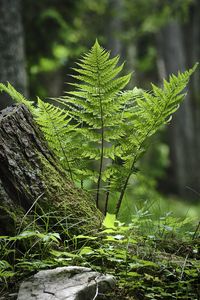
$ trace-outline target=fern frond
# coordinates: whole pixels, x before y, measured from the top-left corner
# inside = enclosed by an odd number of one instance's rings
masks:
[[[131,174],[134,173],[135,168],[135,164],[139,157],[145,152],[148,139],[156,132],[159,130],[160,126],[169,122],[173,113],[177,110],[184,97],[186,94],[185,89],[189,81],[190,77],[194,72],[197,66],[197,63],[193,68],[183,73],[179,72],[177,76],[173,75],[169,76],[169,81],[164,80],[162,89],[152,84],[152,92],[146,92],[144,91],[136,96],[135,105],[128,109],[127,123],[124,126],[127,133],[127,138],[121,141],[121,145],[124,150],[123,157],[124,162],[123,167],[128,170],[129,168],[128,176],[120,195],[115,212],[118,214],[125,191]]]
[[[14,101],[18,103],[22,103],[26,105],[30,110],[33,114],[35,108],[34,107],[34,102],[28,100],[20,93],[8,82],[6,87],[6,85],[0,82],[0,91],[6,92]]]
[[[99,193],[101,184],[104,161],[107,157],[114,159],[115,157],[115,144],[111,148],[108,144],[112,141],[115,141],[124,134],[123,129],[119,126],[123,119],[121,114],[125,99],[120,94],[121,90],[126,86],[130,79],[131,74],[120,76],[119,75],[123,68],[124,64],[118,66],[119,56],[110,58],[110,53],[101,47],[97,40],[92,48],[92,49],[81,58],[74,70],[77,74],[72,77],[80,82],[71,83],[77,90],[69,92],[61,100],[66,106],[71,107],[70,114],[75,120],[78,120],[82,127],[81,135],[83,140],[82,144],[86,145],[83,152],[84,156],[92,159],[99,159],[99,175],[97,185],[97,197],[96,201],[98,207],[99,197]]]
[[[42,130],[49,145],[56,155],[60,160],[62,165],[70,174],[72,179],[72,173],[71,164],[72,164],[70,152],[72,150],[70,146],[72,143],[72,137],[75,130],[75,126],[69,124],[71,120],[67,112],[62,109],[51,104],[43,101],[38,97],[37,108],[34,114],[37,122]]]

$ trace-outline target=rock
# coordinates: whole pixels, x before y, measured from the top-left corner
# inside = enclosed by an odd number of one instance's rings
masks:
[[[48,270],[43,270],[39,272],[22,283],[20,287],[18,296],[17,300],[92,300],[99,299],[99,295],[103,293],[107,292],[113,289],[115,285],[115,280],[113,276],[109,275],[104,275],[97,272],[93,271],[89,268],[74,266],[70,266],[68,267],[59,267],[54,269]]]

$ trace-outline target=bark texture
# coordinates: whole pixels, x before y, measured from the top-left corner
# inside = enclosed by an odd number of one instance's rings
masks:
[[[22,24],[21,15],[21,0],[0,0],[0,82],[6,83],[8,81],[19,91],[23,94],[27,96],[27,80],[25,66],[24,39],[23,28]],[[11,101],[8,96],[0,93],[0,109],[10,105]]]
[[[4,233],[12,233],[15,226],[14,222],[20,222],[19,218],[32,207],[33,208],[38,207],[47,213],[53,213],[54,218],[62,216],[66,219],[67,224],[75,230],[82,231],[84,226],[89,230],[96,228],[100,222],[101,214],[96,208],[94,203],[87,194],[73,185],[64,172],[60,168],[54,157],[43,138],[43,136],[33,119],[27,108],[23,105],[17,105],[5,109],[0,112],[0,231]],[[11,218],[13,221],[9,224]]]
[[[171,177],[174,188],[180,196],[192,199],[199,199],[200,185],[200,175],[199,171],[200,167],[200,140],[199,136],[200,124],[200,109],[199,86],[197,82],[199,78],[199,71],[198,69],[191,79],[191,83],[189,87],[189,91],[184,102],[173,118],[168,132],[169,132],[170,151],[172,166],[172,176]],[[179,21],[175,19],[169,22],[158,34],[159,63],[160,77],[162,78],[167,76],[172,73],[177,73],[177,71],[184,71],[199,60],[200,34],[199,26],[197,24],[200,17],[200,5],[196,0],[194,7],[191,7],[191,15],[187,24],[183,25]]]

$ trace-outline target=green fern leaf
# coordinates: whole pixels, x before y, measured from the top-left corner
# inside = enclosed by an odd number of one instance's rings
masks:
[[[124,135],[123,129],[119,126],[122,121],[122,112],[124,105],[126,99],[122,97],[120,93],[130,80],[131,74],[120,76],[119,75],[123,68],[124,64],[118,66],[119,56],[110,59],[110,53],[101,47],[97,40],[91,50],[82,57],[74,70],[77,74],[72,77],[79,81],[71,84],[77,89],[74,91],[68,92],[66,96],[59,100],[70,109],[70,115],[81,124],[81,130],[78,130],[82,136],[82,145],[84,145],[84,149],[82,153],[84,159],[86,157],[92,161],[97,159],[99,162],[99,175],[97,185],[97,205],[98,207],[99,196],[105,160],[109,158],[115,160],[115,141]],[[111,141],[114,143],[111,148],[109,144]]]
[[[72,141],[72,137],[75,131],[75,126],[69,124],[71,120],[67,112],[58,107],[43,101],[38,97],[37,108],[34,114],[37,122],[42,130],[49,145],[56,155],[59,158],[64,169],[69,171],[72,178],[72,168],[71,170],[72,161],[70,161],[71,157],[69,154],[72,149],[71,148]]]
[[[164,80],[162,88],[152,85],[152,92],[144,92],[133,95],[134,99],[132,107],[128,108],[127,120],[124,129],[127,134],[127,137],[122,139],[120,144],[123,150],[122,158],[124,162],[121,168],[122,168],[121,173],[128,169],[127,178],[121,191],[116,210],[116,213],[118,213],[130,177],[135,171],[135,164],[137,161],[146,150],[149,138],[156,132],[157,132],[162,125],[168,123],[171,119],[172,114],[176,111],[183,100],[185,95],[185,89],[189,81],[190,77],[194,72],[197,66],[197,63],[193,68],[183,73],[179,72],[177,76],[173,75],[170,76],[169,81]]]
[[[0,91],[6,92],[14,101],[18,103],[22,103],[26,105],[30,110],[32,112],[34,112],[34,102],[28,100],[20,93],[8,82],[6,87],[6,85],[0,82]]]

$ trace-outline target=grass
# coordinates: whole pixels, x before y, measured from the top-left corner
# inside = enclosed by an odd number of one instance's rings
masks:
[[[187,217],[191,218],[195,224],[199,221],[200,211],[200,203],[195,203],[189,200],[184,200],[175,196],[165,196],[159,193],[156,188],[156,183],[154,179],[145,176],[141,174],[137,174],[137,177],[133,176],[131,179],[130,185],[124,198],[119,216],[119,219],[124,222],[131,222],[132,216],[133,215],[137,214],[138,211],[142,209],[148,210],[154,220],[158,219],[162,215],[166,212],[170,212],[176,217],[186,218]],[[114,207],[118,197],[115,192],[109,204],[109,212],[114,212]]]
[[[188,213],[186,217],[173,215],[170,211],[160,211],[165,207],[169,208],[169,203],[160,205],[151,205],[147,203],[141,208],[136,204],[137,208],[132,216],[131,222],[125,223],[116,220],[115,215],[107,214],[101,230],[96,235],[86,232],[77,236],[70,236],[65,219],[57,217],[56,223],[60,225],[56,227],[61,229],[58,233],[54,227],[50,226],[51,222],[49,215],[39,216],[44,226],[38,227],[36,222],[25,228],[21,225],[20,232],[14,237],[0,236],[0,295],[5,295],[12,290],[17,291],[20,281],[41,269],[53,268],[58,266],[75,265],[88,266],[101,272],[113,274],[117,279],[117,285],[115,290],[109,294],[103,296],[103,299],[167,299],[199,299],[200,291],[199,281],[200,273],[199,249],[200,249],[199,229],[193,215]],[[175,207],[180,209],[181,203]],[[34,216],[33,220],[37,220],[38,216]],[[187,207],[183,204],[187,213]],[[152,211],[157,212],[155,216]]]

